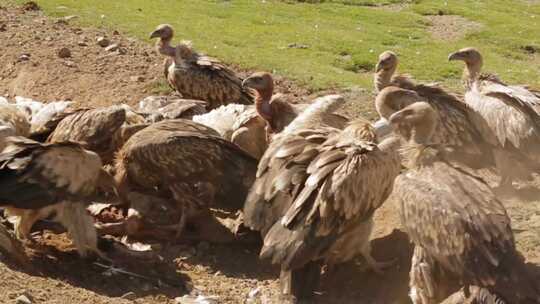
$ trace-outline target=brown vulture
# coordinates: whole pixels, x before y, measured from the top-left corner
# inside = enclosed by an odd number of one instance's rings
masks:
[[[414,134],[403,150],[404,161],[409,170],[397,177],[394,186],[394,193],[400,205],[400,213],[402,224],[415,246],[410,275],[410,294],[414,304],[439,303],[464,285],[466,295],[470,294],[472,285],[484,288],[512,303],[539,303],[540,295],[540,287],[526,267],[524,260],[516,248],[509,218],[504,207],[491,190],[482,180],[451,164],[446,158],[448,147],[438,144],[432,144],[431,137],[434,133],[438,122],[437,113],[427,102],[417,102],[392,115],[389,122],[397,129],[409,129],[409,133]]]
[[[460,60],[465,62],[466,66],[464,70],[463,81],[466,89],[465,102],[487,122],[488,128],[482,129],[482,135],[486,138],[494,138],[500,147],[495,154],[495,161],[502,177],[501,186],[511,186],[513,180],[529,179],[532,173],[540,173],[540,97],[538,93],[532,92],[523,87],[506,85],[494,75],[481,73],[483,62],[482,56],[479,51],[473,48],[466,48],[449,55],[449,60]]]
[[[280,279],[282,296],[288,300],[293,301],[310,298],[319,278],[322,262],[332,265],[348,261],[360,253],[376,271],[388,263],[378,263],[371,257],[370,236],[373,224],[372,217],[376,209],[380,207],[391,192],[394,179],[400,171],[400,160],[396,149],[399,143],[393,138],[377,144],[374,131],[367,121],[360,119],[353,121],[343,130],[320,125],[321,115],[327,115],[343,102],[343,98],[329,98],[320,100],[304,111],[281,133],[276,135],[259,163],[256,180],[249,193],[244,208],[245,225],[260,232],[265,241],[259,257],[270,259],[272,263],[281,265]]]
[[[222,138],[213,129],[189,120],[178,119],[162,121],[151,125],[136,133],[127,141],[117,155],[115,162],[117,180],[121,196],[129,203],[128,195],[131,191],[169,198],[176,202],[183,215],[176,231],[179,236],[189,216],[212,207],[239,209],[245,198],[246,194],[254,179],[257,161],[237,146]]]
[[[231,103],[252,104],[253,100],[252,96],[242,88],[242,80],[230,69],[217,59],[196,52],[193,48],[190,42],[183,42],[175,47],[170,45],[174,32],[172,27],[166,24],[162,24],[157,27],[155,31],[151,33],[150,38],[159,38],[156,46],[159,53],[168,57],[164,64],[165,76],[170,86],[180,93],[184,98],[202,100],[208,102],[208,109],[213,109]]]

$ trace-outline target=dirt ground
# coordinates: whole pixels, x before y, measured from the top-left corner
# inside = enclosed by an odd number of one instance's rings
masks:
[[[161,260],[151,262],[129,261],[115,266],[143,276],[126,275],[100,266],[92,261],[80,259],[65,236],[46,232],[36,235],[39,250],[31,249],[33,269],[26,270],[11,264],[5,257],[1,257],[0,272],[0,303],[15,303],[18,296],[26,295],[36,303],[119,303],[159,304],[164,303],[191,303],[184,300],[174,300],[187,294],[217,297],[217,303],[245,303],[249,293],[258,288],[260,292],[255,303],[280,303],[275,299],[278,292],[278,269],[258,260],[256,244],[247,245],[237,244],[217,245],[204,242],[196,244],[161,244]],[[0,94],[10,98],[18,95],[46,101],[71,99],[84,106],[97,106],[118,103],[134,104],[144,97],[150,95],[162,78],[161,58],[154,52],[152,46],[115,32],[78,27],[74,21],[45,18],[39,11],[25,11],[19,8],[0,8]],[[391,199],[377,213],[373,244],[374,257],[380,260],[398,259],[396,266],[379,276],[364,268],[359,261],[351,262],[324,275],[314,303],[409,303],[407,295],[408,272],[412,250],[407,237],[400,229],[396,203]],[[504,199],[512,219],[519,248],[530,262],[540,266],[540,200],[537,192],[527,191],[524,199]],[[372,97],[361,89],[343,92],[351,101],[343,112],[351,116],[361,114],[373,119],[374,113],[371,104]],[[317,94],[278,77],[278,90],[301,97]],[[120,45],[120,51],[108,51],[97,45],[96,38],[103,36]],[[65,46],[72,52],[69,58],[59,58],[58,51]]]

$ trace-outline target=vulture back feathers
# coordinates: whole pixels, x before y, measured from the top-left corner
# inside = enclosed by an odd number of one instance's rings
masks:
[[[110,107],[91,109],[81,109],[61,120],[54,131],[49,137],[47,141],[52,143],[56,142],[71,141],[80,142],[84,143],[86,148],[97,153],[102,159],[105,164],[110,163],[117,148],[114,144],[113,139],[116,132],[118,132],[126,120],[126,110],[121,106],[112,106]]]
[[[374,212],[386,199],[392,190],[393,181],[400,169],[400,161],[396,151],[397,141],[389,139],[393,144],[377,144],[374,132],[365,120],[355,121],[343,130],[328,127],[311,125],[320,112],[332,111],[339,104],[320,101],[306,110],[281,133],[276,135],[259,163],[256,180],[249,193],[244,208],[245,225],[262,233],[264,243],[260,256],[282,266],[282,293],[292,293],[296,296],[305,296],[299,293],[311,293],[313,286],[297,292],[291,285],[298,284],[298,280],[312,280],[300,274],[314,262],[323,261],[333,264],[344,262],[360,253],[369,253],[369,236],[371,232],[371,218]],[[318,270],[311,270],[313,277],[319,277]],[[300,127],[303,121],[306,129]]]
[[[243,202],[247,189],[253,181],[256,168],[256,161],[240,148],[222,138],[213,129],[188,120],[168,120],[151,125],[138,132],[129,139],[117,155],[116,163],[117,179],[125,191],[154,192],[157,188],[158,192],[170,195],[176,200],[185,200],[208,206],[214,203],[221,206],[237,206]]]

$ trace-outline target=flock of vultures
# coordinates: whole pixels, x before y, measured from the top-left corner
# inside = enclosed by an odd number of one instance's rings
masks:
[[[173,239],[185,237],[189,226],[203,226],[213,218],[212,210],[216,208],[238,211],[241,226],[259,233],[263,243],[259,257],[281,266],[280,282],[282,303],[309,302],[318,284],[323,266],[332,267],[361,255],[375,272],[381,272],[393,262],[375,260],[371,255],[370,239],[374,214],[392,193],[397,201],[403,226],[415,246],[410,273],[409,294],[413,303],[540,303],[540,285],[516,248],[509,217],[503,205],[482,177],[482,171],[499,176],[497,188],[514,191],[517,182],[529,180],[540,170],[540,94],[524,87],[507,85],[495,75],[482,73],[482,55],[475,48],[465,48],[449,55],[449,61],[463,61],[465,65],[463,80],[466,92],[463,96],[451,93],[435,84],[421,84],[406,76],[396,74],[399,58],[390,50],[379,55],[374,81],[377,94],[374,104],[381,119],[373,123],[361,118],[350,119],[335,113],[346,101],[339,94],[319,97],[311,104],[296,104],[274,91],[272,75],[260,71],[243,80],[218,60],[196,52],[188,41],[172,47],[173,29],[168,25],[160,25],[150,36],[157,39],[157,51],[165,56],[164,72],[169,85],[182,95],[182,99],[148,97],[136,109],[123,105],[100,108],[75,108],[69,102],[39,103],[1,103],[0,201],[14,228],[14,235],[2,225],[1,246],[15,258],[23,259],[24,252],[21,240],[31,238],[31,229],[37,221],[51,216],[64,226],[81,256],[92,254],[108,260],[107,252],[98,248],[98,236],[113,230],[116,234],[134,235],[166,230]],[[87,209],[89,204],[104,196],[116,199],[118,208],[126,215],[121,222],[98,226]],[[172,224],[150,223],[138,207],[140,201],[155,199],[170,201],[175,219]]]

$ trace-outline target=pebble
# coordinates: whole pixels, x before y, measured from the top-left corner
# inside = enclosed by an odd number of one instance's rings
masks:
[[[63,47],[64,48],[59,49],[57,53],[58,57],[61,58],[67,58],[71,57],[71,52],[69,48]]]
[[[79,41],[77,44],[79,45],[77,46],[85,47],[89,45],[87,43],[83,41]]]
[[[97,40],[97,44],[102,47],[106,47],[109,46],[110,42],[107,38],[103,37],[98,37]]]
[[[5,23],[0,23],[0,32],[3,32],[7,30],[7,27]]]
[[[144,82],[144,80],[145,80],[143,76],[131,76],[130,79],[131,82]]]
[[[30,60],[30,56],[32,55],[26,53],[25,54],[21,54],[19,57],[19,61],[26,61]]]
[[[106,51],[111,52],[115,51],[119,49],[119,45],[117,44],[111,44],[106,47],[105,48]]]
[[[122,299],[131,300],[135,300],[137,297],[135,293],[133,292],[128,292],[121,296]]]
[[[19,304],[31,304],[33,303],[29,297],[28,296],[23,294],[16,298],[16,303]]]

